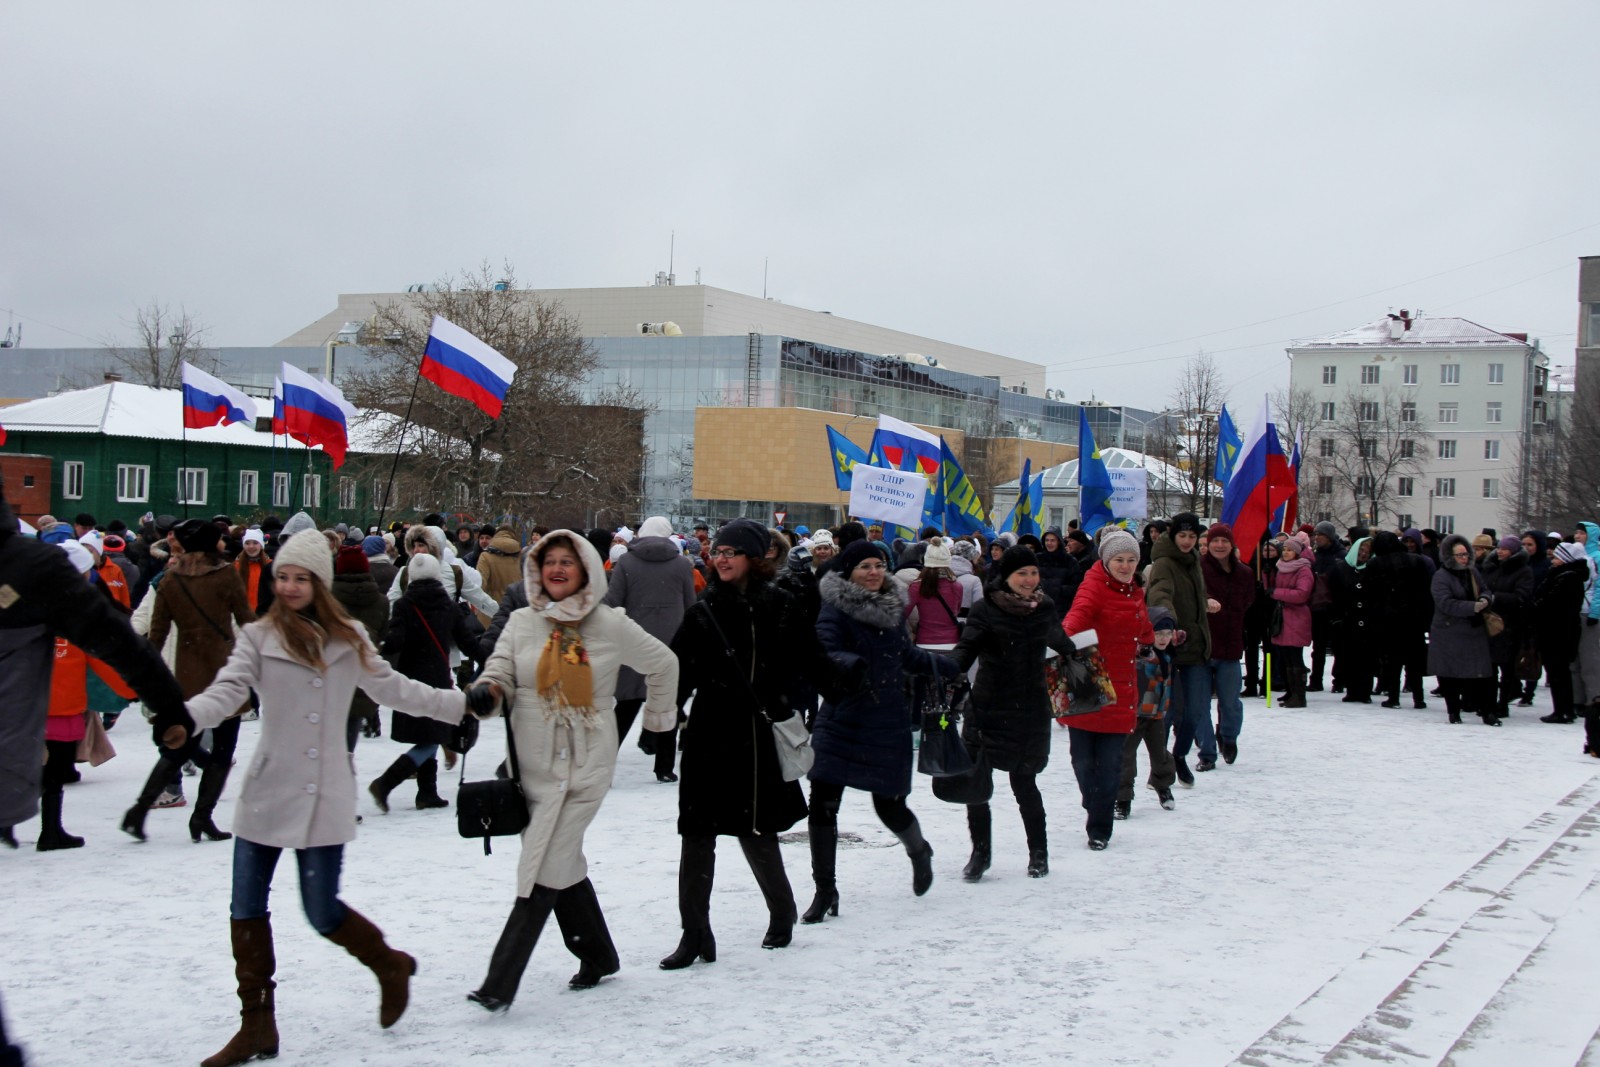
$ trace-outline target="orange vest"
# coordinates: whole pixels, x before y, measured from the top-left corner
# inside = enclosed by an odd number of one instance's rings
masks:
[[[261,574],[269,559],[264,553],[256,560],[252,561],[242,553],[234,563],[246,590],[248,604],[252,612],[258,613],[258,602]]]
[[[81,649],[59,636],[55,641],[49,710],[49,717],[79,715],[88,710],[87,685],[87,672],[90,668],[119,696],[129,700],[135,699],[136,694],[115,671],[101,661],[89,656]]]
[[[96,570],[97,576],[120,604],[131,612],[131,592],[127,584],[125,575],[120,566],[107,556]]]

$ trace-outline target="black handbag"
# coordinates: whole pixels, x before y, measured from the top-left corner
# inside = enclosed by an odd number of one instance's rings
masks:
[[[924,711],[918,751],[918,771],[935,778],[942,778],[963,775],[971,771],[973,764],[972,758],[960,736],[958,727],[959,717],[946,699]]]
[[[482,837],[485,855],[491,855],[491,837],[521,834],[531,821],[531,802],[526,796],[520,782],[520,772],[510,718],[510,708],[506,707],[504,717],[506,722],[509,778],[469,782],[465,781],[465,755],[462,760],[462,781],[459,787],[456,802],[458,833],[466,839]]]
[[[980,730],[974,733],[974,742],[970,745],[960,737],[954,738],[966,751],[971,764],[964,773],[933,777],[932,790],[937,799],[953,804],[968,805],[987,803],[993,796],[993,776],[986,757]],[[957,702],[963,716],[970,719],[973,705],[969,692],[963,700]]]

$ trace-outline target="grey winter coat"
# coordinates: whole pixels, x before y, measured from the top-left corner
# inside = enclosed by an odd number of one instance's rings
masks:
[[[659,641],[670,643],[688,609],[696,600],[692,564],[668,537],[638,536],[630,543],[628,551],[613,564],[604,601],[605,605],[621,608],[631,619]],[[616,688],[616,700],[636,700],[645,698],[646,686],[644,676],[625,666],[619,673]]]
[[[1451,555],[1456,543],[1470,544],[1463,536],[1453,534],[1445,537],[1441,545],[1441,565],[1432,578],[1431,588],[1435,609],[1430,631],[1427,673],[1441,678],[1460,679],[1486,679],[1494,676],[1488,635],[1482,617],[1475,607],[1478,596],[1488,592],[1472,566],[1458,567]]]

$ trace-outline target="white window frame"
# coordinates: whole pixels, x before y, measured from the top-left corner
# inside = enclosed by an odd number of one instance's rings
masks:
[[[81,461],[64,461],[62,475],[62,495],[64,499],[82,499],[84,490],[84,478],[85,464]]]
[[[1445,363],[1440,365],[1440,385],[1455,386],[1460,385],[1461,377],[1461,363]]]
[[[1439,499],[1453,499],[1456,494],[1456,479],[1452,477],[1440,477],[1436,479],[1434,496]]]
[[[292,482],[291,473],[282,471],[273,473],[272,492],[272,508],[286,508],[290,506]]]
[[[1437,458],[1442,459],[1453,459],[1457,458],[1457,443],[1455,439],[1442,439],[1437,442]]]
[[[1320,403],[1320,421],[1324,423],[1330,423],[1336,421],[1336,402],[1330,401]]]
[[[1408,476],[1400,476],[1397,481],[1397,496],[1407,498],[1414,496],[1415,484],[1415,478]]]
[[[1363,400],[1358,402],[1358,422],[1377,422],[1380,417],[1380,405],[1379,401]]]
[[[259,472],[255,470],[240,470],[239,474],[238,491],[238,504],[255,506],[258,502],[259,488]]]
[[[1419,384],[1419,364],[1404,364],[1402,367],[1402,384],[1408,386],[1415,386]]]
[[[1415,401],[1402,401],[1400,411],[1400,422],[1415,422],[1417,419],[1417,405]]]
[[[384,499],[385,495],[386,479],[377,478],[373,480],[371,507],[374,511],[386,510]]]
[[[1497,461],[1501,458],[1500,453],[1500,441],[1497,439],[1486,439],[1484,442],[1484,459],[1487,461]]]
[[[1434,528],[1440,535],[1447,535],[1455,533],[1455,517],[1452,515],[1436,515],[1434,518]]]
[[[1413,515],[1409,513],[1402,513],[1397,516],[1399,528],[1404,529],[1414,528],[1416,524],[1413,519]]]
[[[1502,402],[1487,402],[1485,412],[1485,422],[1492,424],[1499,424],[1503,423],[1503,414],[1504,410]]]
[[[1334,458],[1337,454],[1337,442],[1332,438],[1319,438],[1319,458]]]
[[[1335,491],[1334,476],[1330,475],[1318,475],[1318,491],[1325,494],[1330,494]]]
[[[1357,476],[1353,493],[1360,498],[1368,498],[1372,496],[1375,486],[1375,478],[1369,474],[1362,474]]]
[[[1361,366],[1361,373],[1360,377],[1362,385],[1375,385],[1380,384],[1380,377],[1381,367],[1373,364],[1369,364]]]
[[[1438,406],[1438,420],[1440,424],[1456,424],[1459,420],[1459,402],[1440,402]]]
[[[118,503],[144,503],[149,501],[149,477],[150,469],[149,465],[119,464],[117,468],[116,499]]]
[[[1401,440],[1399,449],[1401,458],[1408,459],[1415,458],[1415,441],[1410,439]]]
[[[321,474],[305,474],[302,480],[302,507],[309,510],[321,507]]]
[[[1325,386],[1337,385],[1337,365],[1322,365],[1322,384]]]
[[[1493,477],[1483,478],[1483,495],[1484,499],[1498,499],[1500,479]]]
[[[209,468],[186,467],[177,469],[177,504],[199,505],[206,505],[209,486]]]
[[[354,478],[348,477],[339,477],[339,509],[347,511],[354,510],[356,506],[356,482]]]
[[[1490,363],[1488,366],[1488,384],[1495,385],[1500,385],[1505,383],[1505,363]]]

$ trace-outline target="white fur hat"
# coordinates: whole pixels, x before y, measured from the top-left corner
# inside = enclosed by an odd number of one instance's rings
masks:
[[[420,553],[412,556],[407,564],[408,583],[431,579],[436,580],[442,580],[442,570],[439,561],[430,554]]]
[[[275,569],[288,565],[303,567],[321,581],[325,589],[331,590],[334,573],[334,560],[326,539],[313,528],[296,534],[283,543],[273,561]]]
[[[57,545],[65,553],[69,560],[81,575],[93,569],[95,564],[94,557],[90,550],[78,541],[69,539]]]

